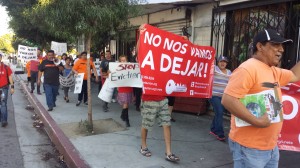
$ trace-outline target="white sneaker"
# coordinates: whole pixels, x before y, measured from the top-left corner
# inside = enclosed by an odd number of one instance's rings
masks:
[[[116,103],[116,100],[114,99],[111,100],[113,101],[111,102]]]

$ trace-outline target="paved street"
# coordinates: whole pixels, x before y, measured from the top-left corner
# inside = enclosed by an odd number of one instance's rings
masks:
[[[9,96],[8,99],[8,119],[9,125],[5,128],[0,127],[0,167],[3,168],[16,168],[23,167],[23,159],[21,150],[19,145],[19,141],[16,129],[15,120],[15,115],[11,96]]]
[[[9,96],[8,103],[8,126],[5,128],[0,127],[0,168],[55,168],[63,168],[64,166],[58,163],[56,153],[48,137],[43,130],[38,130],[33,127],[33,119],[31,118],[34,113],[25,109],[28,104],[25,95],[21,91],[17,81],[15,87],[15,93],[13,96]]]
[[[63,99],[62,90],[60,90],[60,94],[57,101],[57,106],[53,111],[49,113],[59,126],[65,133],[84,159],[91,167],[98,168],[106,167],[107,168],[161,168],[169,168],[173,167],[184,168],[213,168],[215,167],[228,168],[232,167],[232,158],[228,148],[228,144],[218,141],[213,137],[208,134],[210,122],[212,117],[209,115],[198,116],[180,113],[174,113],[176,121],[172,126],[172,142],[173,152],[181,157],[181,161],[177,164],[170,163],[164,160],[164,148],[163,133],[161,127],[155,126],[152,132],[149,132],[148,139],[149,148],[153,155],[149,158],[144,157],[138,152],[140,144],[140,126],[141,118],[140,113],[135,111],[133,106],[130,106],[129,111],[131,127],[125,130],[125,124],[121,121],[120,116],[121,107],[116,103],[109,104],[110,111],[106,113],[102,111],[100,100],[97,97],[97,87],[94,83],[92,88],[93,98],[93,112],[94,126],[96,131],[98,121],[104,123],[104,121],[114,121],[106,123],[100,127],[107,130],[101,133],[89,136],[70,130],[78,127],[80,121],[86,120],[87,116],[87,106],[82,104],[78,107],[74,106],[78,96],[70,92],[70,103],[65,103]],[[299,168],[299,163],[300,153],[284,151],[281,151],[280,168]],[[45,103],[45,94],[41,95],[36,95],[39,100],[47,110]],[[225,131],[228,132],[229,128],[229,121],[225,120]],[[21,78],[25,79],[24,74]],[[117,123],[115,126],[113,123]]]

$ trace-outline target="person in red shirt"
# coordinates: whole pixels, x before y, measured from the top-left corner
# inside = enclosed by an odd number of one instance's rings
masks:
[[[1,125],[2,127],[6,127],[8,123],[7,120],[7,102],[9,86],[10,84],[10,93],[13,94],[14,92],[14,87],[12,75],[12,70],[8,66],[1,62],[2,60],[2,56],[0,53],[0,100],[1,106],[0,113],[1,119],[0,117]]]
[[[131,87],[119,87],[118,90],[118,94],[117,98],[118,102],[122,107],[121,119],[126,122],[126,127],[130,127],[128,111],[128,104],[132,102],[133,92],[133,88]],[[119,58],[119,62],[127,62],[127,56],[123,55],[122,54]]]
[[[171,148],[171,121],[170,123],[171,117],[168,107],[168,99],[164,96],[151,95],[147,95],[143,94],[142,97],[142,105],[141,112],[142,118],[141,139],[141,144],[140,153],[144,156],[149,157],[152,155],[149,149],[148,150],[147,141],[146,143],[147,138],[148,130],[152,130],[154,124],[156,119],[158,121],[158,125],[163,127],[164,137],[166,149],[165,147],[165,158],[167,161],[176,162],[180,160],[179,157],[172,153]],[[141,25],[139,29],[141,34],[145,32],[146,30],[144,26],[145,25]],[[137,50],[139,47],[139,43],[138,41]]]
[[[30,60],[30,66],[29,66],[31,77],[31,92],[32,94],[35,88],[35,83],[37,83],[38,78],[38,74],[39,70],[38,70],[40,63],[39,56],[38,58],[34,60]],[[40,89],[40,85],[37,84],[37,94],[41,95]]]

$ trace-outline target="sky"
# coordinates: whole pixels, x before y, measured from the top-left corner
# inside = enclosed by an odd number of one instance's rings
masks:
[[[6,34],[10,32],[12,31],[8,29],[8,26],[9,18],[6,11],[4,7],[0,5],[0,35]]]
[[[4,34],[6,34],[12,32],[12,30],[8,29],[8,26],[9,18],[6,11],[4,7],[0,5],[0,36]],[[192,1],[190,0],[147,0],[148,3],[167,3],[171,2],[188,1]]]

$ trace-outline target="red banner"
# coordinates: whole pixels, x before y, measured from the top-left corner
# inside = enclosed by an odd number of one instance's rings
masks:
[[[283,106],[284,116],[283,114],[284,119],[283,126],[278,141],[278,145],[281,150],[300,151],[300,114],[299,110],[300,104],[300,82],[296,82],[298,83],[292,83],[281,89],[283,94]]]
[[[208,46],[197,46],[182,37],[159,29],[149,25],[145,25],[145,31],[140,32],[139,51],[138,56],[145,94],[150,95],[173,96],[207,98],[211,97],[214,68],[215,48]]]

